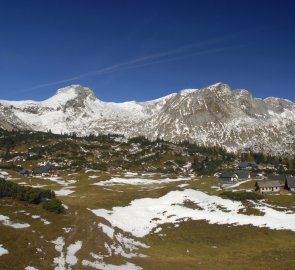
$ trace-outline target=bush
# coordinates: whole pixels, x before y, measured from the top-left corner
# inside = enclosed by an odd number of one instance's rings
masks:
[[[182,167],[186,165],[187,161],[186,163],[186,160],[185,160],[178,159],[174,161],[178,164],[178,166]]]
[[[0,198],[3,197],[11,197],[21,201],[26,201],[33,204],[38,204],[47,199],[55,198],[55,192],[48,189],[47,189],[28,187],[22,186],[16,183],[15,183],[1,179],[0,180]]]
[[[246,191],[241,192],[237,192],[225,191],[220,194],[222,197],[227,198],[233,200],[239,201],[252,200],[254,201],[263,199],[264,197],[263,195],[258,193],[252,192],[244,192]]]
[[[10,163],[6,163],[8,164],[0,164],[0,169],[8,170],[12,170],[16,172],[18,172],[22,169],[21,166]]]
[[[46,190],[33,188],[29,188],[26,193],[27,197],[27,201],[30,203],[34,204],[38,204],[42,202],[42,201],[46,199],[53,198],[55,197],[55,193],[54,192],[50,190]]]
[[[58,213],[63,213],[65,209],[64,208],[61,201],[57,199],[49,199],[51,200],[46,200],[42,202],[42,207],[47,210],[51,212],[57,213],[60,214]]]

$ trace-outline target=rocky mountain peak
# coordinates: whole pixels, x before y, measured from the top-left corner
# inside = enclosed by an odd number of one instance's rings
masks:
[[[94,100],[96,99],[95,93],[89,88],[88,87],[84,87],[80,85],[71,85],[57,90],[55,97],[56,96],[62,96],[73,99],[76,98],[84,100],[84,99],[88,98]]]
[[[219,82],[219,83],[214,84],[200,89],[201,92],[206,95],[211,95],[222,96],[231,94],[231,89],[229,85],[224,83]]]
[[[86,103],[92,103],[96,101],[96,97],[94,93],[90,88],[84,87],[80,85],[71,85],[57,90],[56,94],[50,98],[46,100],[41,102],[44,107],[54,108],[65,107],[84,107]]]

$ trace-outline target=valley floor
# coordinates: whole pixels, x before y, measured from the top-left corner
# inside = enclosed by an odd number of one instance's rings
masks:
[[[46,178],[27,178],[8,170],[8,180],[25,185],[45,187],[55,190],[57,195],[64,203],[66,210],[65,214],[56,214],[48,212],[38,206],[10,199],[1,199],[0,210],[0,269],[46,270],[51,269],[61,270],[80,269],[125,270],[157,269],[293,269],[295,261],[295,195],[267,195],[265,199],[258,202],[248,201],[243,203],[219,197],[221,190],[215,178],[211,177],[176,177],[172,175],[126,173],[111,174],[91,170],[81,173],[62,172],[60,177]],[[237,190],[252,190],[255,181],[249,181],[236,187]]]

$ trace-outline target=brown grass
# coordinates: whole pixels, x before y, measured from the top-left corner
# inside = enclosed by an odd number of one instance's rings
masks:
[[[65,239],[67,246],[78,240],[83,241],[82,249],[76,254],[80,262],[72,269],[91,269],[81,266],[81,259],[91,259],[90,253],[106,253],[104,242],[112,243],[110,239],[98,228],[97,223],[101,222],[108,223],[90,212],[87,208],[93,209],[102,208],[110,209],[114,206],[126,206],[134,199],[149,197],[160,197],[172,190],[180,189],[177,182],[164,185],[146,186],[115,186],[107,190],[100,186],[90,185],[96,182],[110,178],[110,174],[93,172],[67,176],[68,172],[62,172],[64,178],[68,180],[73,179],[79,180],[75,185],[75,193],[68,196],[60,197],[69,208],[64,215],[49,213],[38,206],[15,201],[10,199],[1,199],[0,214],[9,216],[15,222],[27,222],[32,226],[25,229],[14,229],[0,224],[0,244],[9,250],[9,254],[0,257],[0,269],[6,270],[17,269],[22,269],[30,265],[42,270],[52,269],[53,258],[58,256],[51,241],[62,235]],[[186,221],[177,228],[172,224],[166,224],[162,226],[162,236],[152,233],[140,240],[151,247],[139,251],[149,256],[146,258],[135,258],[128,260],[145,269],[167,269],[171,270],[200,269],[293,269],[295,264],[295,233],[290,231],[279,231],[249,226],[212,225],[204,221]],[[188,187],[205,191],[211,194],[217,194],[221,193],[210,187],[218,184],[214,178],[205,177],[195,181],[187,181]],[[286,206],[292,209],[295,204],[295,196],[283,196],[267,195],[268,202],[278,205]],[[59,189],[63,187],[53,182],[35,178],[30,181],[34,184],[46,184],[50,188]],[[128,259],[118,256],[108,258],[107,263],[121,264]],[[39,215],[52,223],[45,226],[40,219],[32,219],[32,215]],[[14,212],[18,210],[26,210],[30,215]],[[88,175],[99,175],[98,179],[89,179]],[[21,178],[15,182],[29,181],[29,178]],[[69,233],[65,233],[63,228],[73,228]],[[251,205],[249,204],[248,214],[260,214],[251,212]],[[43,252],[37,252],[37,248],[41,248]],[[159,189],[152,189],[155,187],[162,187]]]

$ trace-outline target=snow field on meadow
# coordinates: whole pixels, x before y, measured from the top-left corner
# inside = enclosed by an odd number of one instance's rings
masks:
[[[117,227],[126,232],[130,233],[136,237],[144,237],[162,224],[169,223],[178,223],[185,219],[200,220],[205,220],[211,224],[251,225],[258,227],[266,227],[272,229],[285,229],[295,231],[295,213],[288,211],[278,211],[262,203],[253,203],[253,207],[263,213],[263,216],[248,215],[239,213],[245,208],[241,202],[233,201],[216,196],[212,196],[200,191],[189,189],[181,191],[172,191],[159,198],[149,198],[137,199],[131,202],[130,205],[123,207],[113,207],[112,210],[100,209],[92,209],[91,211],[96,215],[104,218],[111,223],[113,227]],[[196,209],[189,208],[184,205],[185,201],[191,201],[196,205]]]
[[[169,178],[154,180],[154,179],[134,178],[111,178],[111,179],[103,181],[98,182],[92,185],[102,186],[106,186],[123,185],[141,185],[160,184],[164,184],[174,182],[184,181],[188,181],[192,179],[190,178],[179,178],[173,179]]]

